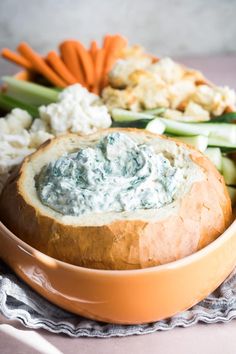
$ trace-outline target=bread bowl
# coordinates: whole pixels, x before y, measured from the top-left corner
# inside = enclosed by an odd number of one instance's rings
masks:
[[[84,137],[70,134],[46,142],[34,153],[26,158],[18,170],[12,175],[3,191],[0,200],[0,211],[1,219],[6,226],[24,241],[47,255],[72,264],[90,268],[120,270],[136,269],[149,267],[174,261],[194,253],[216,239],[230,224],[232,216],[230,199],[222,177],[208,159],[199,152],[182,143],[141,130],[120,128],[107,130]],[[63,215],[61,211],[55,210],[55,199],[52,206],[45,205],[40,199],[39,186],[44,177],[43,173],[51,161],[51,167],[63,156],[98,146],[99,142],[114,134],[124,136],[138,146],[152,146],[154,153],[154,159],[161,154],[171,163],[165,173],[169,171],[182,171],[170,199],[162,205],[157,206],[144,209],[139,206],[133,210],[117,210],[106,209],[95,213],[93,209],[77,215]],[[122,151],[116,148],[112,153],[119,161]],[[94,189],[100,198],[104,190],[99,191]],[[111,182],[111,191],[116,188]],[[138,155],[144,151],[137,150]],[[150,192],[154,194],[155,186]],[[116,196],[122,192],[118,189]],[[157,196],[161,195],[160,189]]]

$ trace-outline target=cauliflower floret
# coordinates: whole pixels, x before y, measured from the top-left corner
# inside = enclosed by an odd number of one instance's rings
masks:
[[[33,133],[40,131],[49,132],[50,128],[48,124],[46,124],[48,123],[39,118],[35,118],[30,128],[30,132]]]
[[[123,59],[118,60],[110,73],[110,87],[105,88],[102,95],[105,103],[108,104],[110,110],[114,107],[118,107],[137,111],[147,108],[163,107],[185,111],[184,119],[199,117],[203,120],[208,120],[211,115],[220,115],[226,111],[236,111],[236,92],[226,87],[219,87],[211,85],[205,78],[201,72],[187,68],[177,63],[168,57],[160,59],[154,63],[151,57],[147,55],[138,47],[133,47],[124,52]]]
[[[32,125],[32,117],[25,111],[21,109],[14,109],[5,117],[0,119],[0,193],[8,175],[12,168],[22,162],[23,158],[35,151],[35,150],[41,143],[49,138],[49,136],[52,137],[52,135],[47,133],[40,130],[39,124],[37,125],[38,120],[37,118]],[[34,126],[34,132],[29,131],[30,125]]]
[[[169,106],[169,94],[168,90],[165,85],[159,83],[159,80],[155,80],[155,78],[153,77],[143,76],[138,85],[134,88],[133,93],[134,95],[140,103],[141,110],[142,109],[151,109],[157,107],[164,107],[168,108]]]
[[[30,141],[29,145],[31,149],[32,148],[36,149],[42,144],[46,141],[50,139],[54,138],[54,135],[53,135],[41,130],[37,132],[32,132],[30,135]]]
[[[5,118],[5,120],[8,126],[8,132],[11,133],[18,133],[22,131],[22,129],[27,129],[31,126],[32,120],[32,118],[28,112],[24,110],[18,108],[14,108]]]
[[[109,83],[110,83],[112,87],[118,88],[122,88],[126,87],[129,83],[129,77],[134,71],[139,70],[145,69],[150,66],[150,65],[152,61],[150,57],[145,56],[143,57],[132,57],[125,60],[121,59],[117,60],[117,61],[110,72],[109,73]]]
[[[214,99],[215,93],[213,88],[207,85],[199,85],[196,89],[191,98],[193,101],[201,105],[206,109],[209,111],[211,110]]]
[[[35,150],[29,148],[30,137],[29,133],[24,129],[21,133],[15,134],[8,134],[0,135],[0,174],[7,173],[11,170],[12,167],[20,163],[24,157],[25,157]]]
[[[37,118],[32,122],[32,118],[27,112],[20,109],[15,109],[4,118],[0,118],[0,187],[1,189],[8,173],[16,165],[22,162],[23,158],[33,152],[45,141],[52,138],[56,135],[67,132],[71,132],[84,134],[88,134],[94,132],[99,129],[108,128],[111,124],[111,118],[107,111],[107,107],[100,102],[98,96],[90,93],[80,85],[76,84],[65,89],[59,96],[59,102],[51,104],[48,106],[43,106],[39,108],[41,119]]]
[[[139,109],[139,103],[136,97],[134,96],[133,89],[129,87],[127,89],[123,90],[118,90],[108,86],[103,90],[102,95],[103,101],[106,105],[110,112],[113,108],[117,107],[127,109],[129,109],[133,111],[138,111]]]
[[[191,81],[185,80],[181,80],[169,86],[168,85],[169,97],[169,103],[171,108],[175,109],[179,106],[181,102],[185,101],[190,95],[194,93],[195,89],[195,86],[193,82]]]
[[[182,120],[183,114],[181,111],[172,109],[166,109],[163,114],[164,119],[165,118],[177,120]]]
[[[30,126],[32,122],[32,117],[26,111],[19,109],[14,109],[4,118],[0,118],[0,175],[6,174],[10,171],[12,167],[20,163],[24,157],[35,150],[29,149],[30,135],[27,130]],[[3,175],[1,177],[1,181],[5,180]]]
[[[89,134],[95,132],[99,129],[109,128],[111,124],[111,118],[105,105],[100,104],[98,96],[89,92],[79,84],[75,84],[64,90],[59,96],[59,103],[53,103],[47,106],[41,106],[39,109],[41,119],[49,126],[52,133],[56,136],[66,132],[70,132],[84,134]]]
[[[145,82],[149,81],[149,84],[152,85],[162,88],[166,87],[166,83],[158,76],[155,76],[150,72],[146,70],[137,70],[135,71],[129,75],[128,79],[129,85],[134,87]]]
[[[205,109],[214,115],[220,115],[224,112],[227,107],[229,107],[234,110],[235,110],[236,99],[236,95],[235,91],[226,87],[219,87],[213,86],[215,87],[204,85],[197,86],[195,91],[191,98],[195,102],[202,106]]]
[[[157,63],[153,64],[148,68],[150,72],[151,72],[162,79],[165,83],[171,84],[176,82],[182,78],[184,74],[184,69],[182,66],[175,62],[171,59],[167,57],[167,58],[160,59]]]
[[[51,139],[55,136],[52,134],[50,134],[50,128],[48,124],[46,122],[39,118],[35,119],[34,120],[29,131],[30,133],[30,141],[29,146],[36,149],[47,140]]]
[[[207,81],[203,74],[199,71],[187,68],[184,67],[184,72],[183,79],[185,80],[189,80],[194,82],[198,85],[203,84],[207,84]]]
[[[210,119],[210,115],[208,111],[204,109],[198,104],[192,101],[189,101],[185,109],[184,114],[185,117],[192,118],[188,120],[204,121],[208,121]]]
[[[95,103],[95,102],[99,100],[99,97],[96,95],[92,93],[91,93],[85,88],[81,85],[79,84],[76,84],[69,86],[65,89],[59,94],[59,102],[66,100],[69,101],[76,102],[85,102],[90,105]]]
[[[8,134],[9,132],[9,127],[6,119],[2,118],[0,118],[0,134]]]

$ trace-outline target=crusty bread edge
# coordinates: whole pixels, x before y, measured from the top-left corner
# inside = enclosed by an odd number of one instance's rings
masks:
[[[27,157],[18,170],[10,178],[0,198],[0,211],[1,219],[15,234],[34,247],[51,256],[70,263],[92,268],[109,269],[130,269],[143,268],[169,262],[191,254],[211,242],[221,234],[230,223],[232,214],[230,199],[223,178],[207,158],[197,150],[182,143],[175,141],[177,145],[185,146],[190,152],[192,158],[210,177],[204,182],[195,183],[190,192],[181,202],[181,209],[179,215],[175,215],[170,219],[154,223],[138,220],[119,220],[107,225],[96,227],[90,226],[76,227],[72,225],[65,225],[52,218],[42,214],[26,201],[22,184],[26,164],[33,156],[49,151],[51,144],[56,144],[58,139],[65,139],[75,134],[69,134],[46,142],[33,154]],[[106,130],[103,132],[120,131],[132,131],[140,134],[140,129],[115,128]],[[173,140],[168,138],[144,131],[150,136]]]

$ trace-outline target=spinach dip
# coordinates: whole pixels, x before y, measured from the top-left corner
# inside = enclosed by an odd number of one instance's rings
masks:
[[[139,144],[126,134],[119,132],[112,132],[101,139],[96,145],[84,148],[76,152],[63,155],[59,159],[44,166],[40,173],[36,178],[36,189],[40,200],[45,205],[64,215],[79,216],[93,212],[97,213],[130,211],[138,209],[157,209],[173,202],[176,198],[176,194],[187,178],[188,168],[184,167],[183,160],[181,164],[176,156],[160,152],[156,152],[151,144]]]

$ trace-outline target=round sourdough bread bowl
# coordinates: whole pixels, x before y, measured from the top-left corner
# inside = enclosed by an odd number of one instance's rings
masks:
[[[202,154],[189,146],[168,138],[137,129],[119,129],[107,129],[84,137],[72,134],[65,135],[46,142],[34,153],[26,158],[21,165],[11,176],[0,197],[0,216],[3,223],[22,240],[45,254],[68,263],[88,268],[117,270],[140,269],[167,263],[180,259],[197,251],[215,240],[230,224],[232,217],[231,202],[223,178],[209,160]],[[43,204],[39,198],[36,186],[36,179],[43,168],[66,154],[76,152],[87,147],[94,147],[103,137],[118,131],[129,136],[137,144],[145,144],[152,147],[157,154],[162,153],[171,161],[175,158],[182,159],[182,166],[188,164],[187,174],[185,178],[185,183],[181,183],[171,203],[155,209],[143,209],[123,211],[92,212],[81,216],[65,215]]]

